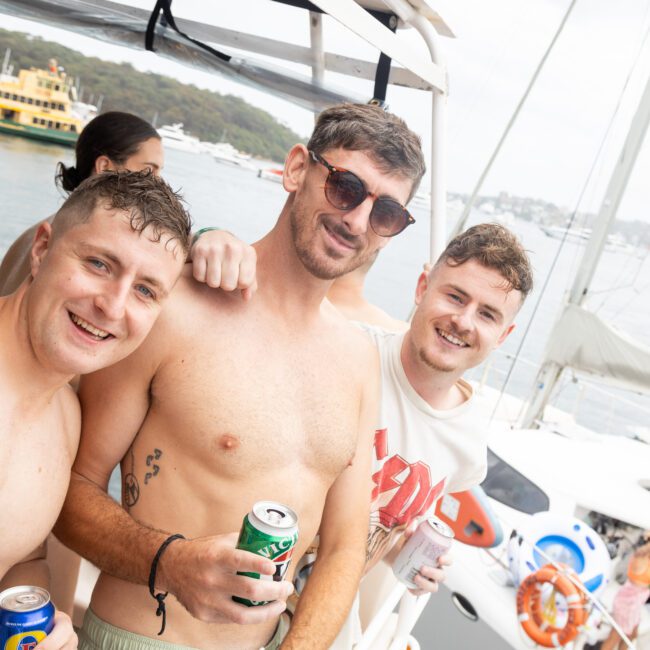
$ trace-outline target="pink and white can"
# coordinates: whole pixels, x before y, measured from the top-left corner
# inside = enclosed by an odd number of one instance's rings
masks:
[[[450,548],[454,535],[452,529],[440,519],[432,516],[422,521],[414,533],[403,546],[393,564],[393,571],[396,577],[410,588],[417,589],[418,587],[414,582],[415,577],[423,566],[437,566],[437,559]]]

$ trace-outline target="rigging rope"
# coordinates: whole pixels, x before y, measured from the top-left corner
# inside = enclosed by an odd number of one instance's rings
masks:
[[[577,217],[579,208],[593,176],[606,142],[611,132],[614,121],[620,110],[622,99],[628,87],[633,72],[639,62],[641,53],[650,33],[650,25],[646,31],[628,74],[618,96],[617,102],[608,123],[607,127],[598,147],[595,157],[579,195],[577,201],[555,255],[547,273],[530,318],[527,324],[516,351],[511,365],[501,388],[499,397],[490,417],[491,424],[499,407],[503,395],[508,385],[532,325],[534,319],[539,309],[542,298],[546,292],[551,278],[567,239],[568,233]]]

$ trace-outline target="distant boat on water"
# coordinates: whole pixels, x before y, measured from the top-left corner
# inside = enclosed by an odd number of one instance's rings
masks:
[[[591,229],[586,227],[580,228],[568,228],[560,226],[551,226],[539,225],[540,229],[549,237],[584,245],[590,238],[592,233]],[[638,249],[632,244],[627,241],[624,236],[619,233],[611,233],[607,235],[605,246],[609,252],[630,253],[637,253]]]
[[[12,76],[9,61],[10,50],[7,50],[0,73],[0,132],[27,138],[73,147],[84,125],[98,113],[95,105],[75,101],[75,90],[71,80],[53,58],[49,60],[47,69],[32,68],[20,70],[18,76]]]
[[[163,144],[167,148],[193,153],[208,153],[218,162],[246,169],[254,170],[257,168],[253,163],[250,155],[239,151],[228,142],[205,142],[196,137],[185,132],[183,123],[178,122],[170,125],[164,125],[157,129]]]
[[[258,177],[264,179],[269,180],[273,182],[281,183],[283,176],[283,168],[264,168],[258,170]]]
[[[256,167],[253,163],[250,155],[239,151],[231,144],[227,142],[209,143],[203,142],[203,146],[214,158],[218,162],[255,171]]]
[[[164,146],[169,148],[192,153],[201,153],[203,150],[202,144],[199,139],[184,132],[183,127],[183,123],[175,123],[171,125],[163,125],[157,130]]]

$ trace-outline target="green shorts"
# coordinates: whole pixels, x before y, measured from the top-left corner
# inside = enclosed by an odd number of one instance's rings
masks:
[[[99,618],[88,608],[85,614],[82,627],[78,633],[79,641],[78,650],[197,650],[188,646],[174,644],[130,632],[109,624]],[[281,616],[272,640],[261,650],[277,650],[280,646],[289,629],[290,621],[289,615],[285,612]]]

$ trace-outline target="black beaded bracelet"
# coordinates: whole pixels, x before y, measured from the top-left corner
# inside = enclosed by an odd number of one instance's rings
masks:
[[[169,592],[161,592],[155,595],[155,581],[158,564],[160,558],[170,543],[178,539],[186,539],[182,534],[174,534],[167,538],[161,545],[154,557],[151,566],[149,577],[149,591],[152,597],[157,601],[158,605],[156,612],[156,616],[162,616],[162,621],[161,628],[158,635],[162,635],[166,626],[166,609],[164,601]]]

